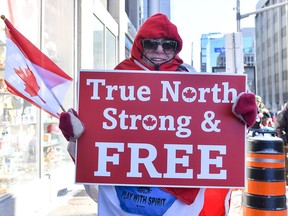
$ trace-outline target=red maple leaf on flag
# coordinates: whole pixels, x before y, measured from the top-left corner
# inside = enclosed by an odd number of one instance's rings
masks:
[[[23,80],[25,87],[24,91],[25,91],[32,97],[38,96],[43,102],[43,103],[47,103],[38,95],[40,88],[37,82],[36,78],[33,73],[27,65],[26,64],[27,68],[25,68],[25,74],[23,70],[19,66],[19,69],[14,68],[14,70],[19,77]]]

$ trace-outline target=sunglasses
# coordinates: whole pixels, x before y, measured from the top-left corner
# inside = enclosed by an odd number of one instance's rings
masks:
[[[171,53],[175,52],[178,46],[178,42],[173,40],[166,39],[161,41],[154,39],[143,39],[142,41],[142,45],[144,49],[149,50],[155,51],[158,47],[160,45],[162,46],[163,50],[163,52],[167,54],[171,54]]]

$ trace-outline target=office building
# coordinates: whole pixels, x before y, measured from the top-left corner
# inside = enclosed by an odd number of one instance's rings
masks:
[[[278,111],[281,107],[288,99],[288,84],[287,75],[288,73],[287,68],[288,58],[287,60],[288,52],[288,44],[287,11],[287,5],[267,10],[256,14],[255,19],[256,53],[257,65],[257,93],[261,96],[263,101],[268,108],[274,112]],[[261,0],[256,4],[256,10],[258,10],[284,2],[286,1],[284,0],[277,1]]]

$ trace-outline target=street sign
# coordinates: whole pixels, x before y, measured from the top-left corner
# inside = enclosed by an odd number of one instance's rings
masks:
[[[217,53],[219,53],[224,54],[225,52],[225,47],[220,47],[222,48],[217,47],[219,48],[214,48],[214,52]]]

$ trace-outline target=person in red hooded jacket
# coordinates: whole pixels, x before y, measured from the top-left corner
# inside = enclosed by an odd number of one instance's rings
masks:
[[[168,216],[177,214],[182,216],[221,216],[227,215],[229,210],[231,190],[229,189],[198,188],[148,187],[126,186],[110,186],[98,185],[98,191],[94,185],[84,185],[87,192],[98,204],[98,216],[140,215],[153,216],[163,215]],[[147,19],[140,28],[135,38],[131,52],[131,57],[119,63],[114,69],[121,70],[183,71],[195,72],[194,67],[183,64],[183,60],[178,55],[182,48],[182,40],[175,25],[168,19],[166,15],[158,13]],[[85,129],[75,110],[69,108],[68,112],[61,113],[59,126],[63,134],[69,142],[68,150],[73,159],[75,155],[75,140],[80,137]],[[255,100],[255,95],[251,93],[241,93],[233,105],[232,112],[245,123],[249,126],[253,125],[256,119],[257,111]],[[150,197],[157,201],[158,202],[151,202]]]

